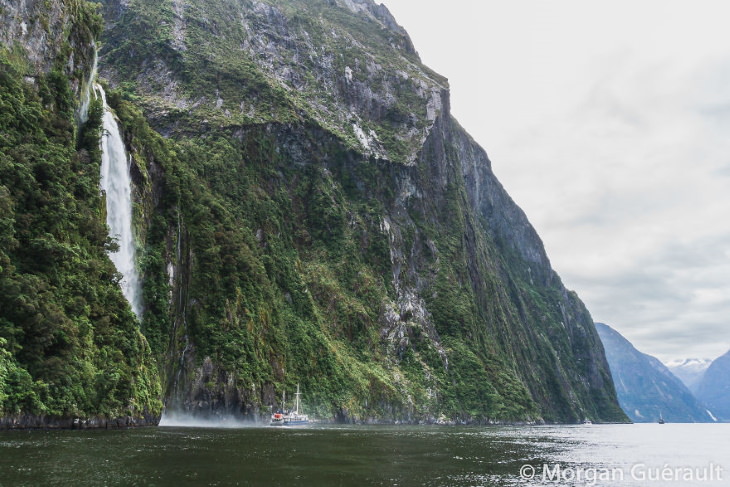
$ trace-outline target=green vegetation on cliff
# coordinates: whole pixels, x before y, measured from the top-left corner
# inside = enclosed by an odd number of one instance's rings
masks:
[[[160,414],[160,387],[150,349],[119,289],[117,274],[105,251],[115,245],[108,237],[99,189],[101,105],[92,103],[88,121],[77,136],[74,112],[77,101],[70,84],[79,71],[68,71],[68,58],[73,52],[78,58],[84,53],[72,50],[79,29],[88,34],[101,31],[100,18],[89,5],[72,2],[77,16],[50,72],[33,72],[21,45],[10,49],[0,46],[0,415],[8,417],[19,415],[63,417],[110,417]]]
[[[530,390],[538,391],[544,400],[570,393],[552,368],[553,346],[574,354],[563,333],[554,330],[552,339],[529,329],[529,323],[564,319],[559,307],[547,305],[560,300],[559,280],[547,291],[525,281],[513,284],[522,297],[515,302],[489,264],[506,273],[520,263],[498,258],[479,270],[485,292],[468,283],[473,264],[464,234],[467,209],[452,194],[444,198],[445,209],[413,208],[399,245],[416,257],[427,283],[425,302],[405,302],[392,278],[393,235],[383,225],[398,201],[394,189],[410,170],[390,163],[364,159],[330,134],[311,124],[253,126],[244,131],[210,131],[206,136],[164,139],[151,129],[130,102],[112,90],[110,100],[128,133],[130,147],[141,148],[134,156],[146,170],[142,176],[149,226],[146,241],[145,276],[147,309],[144,328],[161,362],[167,363],[168,406],[199,414],[257,414],[300,382],[307,392],[308,405],[323,417],[427,420],[440,417],[473,421],[531,419],[580,420],[582,414],[598,418],[621,419],[602,375],[592,393],[605,394],[594,410],[587,400],[580,414],[569,401],[540,407]],[[508,354],[521,347],[526,362],[515,363]],[[520,369],[533,381],[527,386],[520,376]],[[523,333],[515,322],[528,321]],[[152,188],[155,173],[163,175]]]
[[[100,65],[110,104],[118,116],[133,163],[135,221],[146,310],[139,325],[117,287],[118,276],[104,252],[115,245],[108,240],[98,188],[99,105],[92,104],[89,121],[76,135],[73,123],[73,75],[55,70],[29,84],[5,53],[2,102],[14,108],[1,116],[11,140],[1,141],[0,219],[2,308],[0,315],[0,400],[5,414],[117,415],[132,409],[156,414],[163,399],[169,410],[201,415],[264,416],[282,395],[301,384],[309,411],[320,417],[342,420],[570,421],[623,419],[590,315],[552,272],[536,233],[493,176],[487,156],[449,116],[447,81],[421,65],[407,35],[382,7],[368,0],[338,1],[269,0],[101,1],[107,23]]]

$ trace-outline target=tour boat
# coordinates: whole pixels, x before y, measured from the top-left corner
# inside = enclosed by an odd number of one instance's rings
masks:
[[[300,398],[301,394],[299,388],[299,384],[297,384],[297,388],[295,405],[295,409],[287,414],[284,415],[284,425],[292,426],[299,425],[303,425],[308,424],[309,420],[307,415],[300,413]]]

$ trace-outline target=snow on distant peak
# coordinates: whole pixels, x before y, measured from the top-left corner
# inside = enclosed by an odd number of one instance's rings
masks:
[[[693,393],[697,393],[697,388],[705,373],[712,363],[710,359],[687,358],[674,360],[666,363],[667,368],[687,386]]]
[[[688,358],[683,359],[675,359],[664,364],[670,369],[679,368],[701,370],[705,370],[709,367],[712,362],[712,359]]]

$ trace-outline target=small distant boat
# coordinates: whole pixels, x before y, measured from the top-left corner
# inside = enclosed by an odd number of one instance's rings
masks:
[[[270,426],[283,426],[284,424],[284,414],[280,411],[278,411],[273,414],[272,415],[270,423]]]
[[[286,423],[284,422],[285,416],[284,408],[285,402],[285,391],[282,396],[282,401],[281,408],[272,414],[270,422],[270,426],[282,426]]]
[[[593,424],[591,420],[587,418],[583,421],[584,426],[585,425],[591,425]]]
[[[284,416],[284,425],[291,426],[308,424],[309,420],[307,415],[300,413],[300,398],[301,394],[299,388],[299,384],[297,384],[297,388],[295,405],[295,409]]]
[[[660,413],[660,417],[658,421],[658,424],[665,424],[665,420],[664,420],[662,415]]]

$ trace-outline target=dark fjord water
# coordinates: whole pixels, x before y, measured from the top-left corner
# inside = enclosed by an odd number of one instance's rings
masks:
[[[41,485],[85,486],[111,485],[180,486],[291,485],[314,486],[552,486],[725,486],[730,485],[730,425],[651,424],[517,427],[378,426],[310,426],[302,428],[242,427],[227,428],[167,427],[118,431],[56,431],[0,432],[0,486]]]

